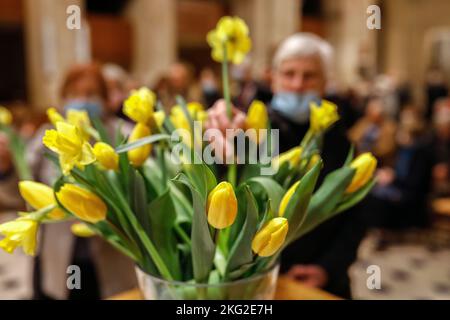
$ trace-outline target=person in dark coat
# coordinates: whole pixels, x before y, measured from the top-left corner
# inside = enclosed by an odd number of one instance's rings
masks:
[[[312,101],[319,102],[325,95],[325,89],[332,66],[331,62],[333,51],[329,44],[317,36],[307,33],[299,33],[291,36],[282,43],[274,56],[273,65],[272,83],[273,97],[268,108],[271,125],[273,129],[279,129],[279,151],[283,152],[298,145],[309,127],[309,106]],[[282,271],[292,278],[314,287],[319,287],[343,297],[350,297],[349,280],[346,270],[355,259],[357,247],[361,238],[355,210],[344,212],[324,223],[314,230],[289,246],[283,252],[281,265]],[[345,128],[341,120],[325,135],[322,155],[324,166],[321,179],[327,174],[343,165],[350,146],[345,134]],[[225,110],[225,104],[223,100],[218,102],[209,111],[209,126],[221,129],[224,133],[226,128],[242,128],[244,123],[245,115],[237,109],[233,110],[234,116],[232,120],[228,120]]]

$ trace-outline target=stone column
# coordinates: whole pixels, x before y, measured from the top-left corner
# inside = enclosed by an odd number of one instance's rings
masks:
[[[90,58],[90,51],[89,28],[83,17],[84,0],[24,0],[25,16],[25,28],[27,71],[29,98],[30,103],[38,108],[45,109],[59,103],[59,90],[63,79],[68,68],[75,63],[88,62]],[[66,23],[68,16],[66,10],[69,5],[78,5],[81,10],[81,29],[69,30]]]
[[[323,3],[325,15],[326,29],[326,38],[331,44],[335,51],[334,71],[335,73],[334,77],[338,85],[345,88],[349,85],[354,84],[359,78],[358,72],[361,67],[365,68],[371,76],[377,72],[377,33],[382,30],[371,30],[367,28],[366,22],[369,15],[366,11],[368,7],[373,4],[377,4],[378,0],[363,0],[359,1],[345,0],[336,1],[334,0],[325,0]]]
[[[162,73],[166,71],[168,66],[176,60],[177,46],[176,36],[177,10],[177,0],[133,0],[127,10],[126,14],[133,26],[133,60],[131,73],[140,81],[147,85],[152,85]]]
[[[286,37],[300,30],[301,10],[301,0],[248,0],[244,1],[240,0],[231,0],[231,6],[232,14],[239,16],[245,20],[249,26],[253,43],[252,54],[252,66],[254,75],[258,77],[271,62],[271,55],[274,51],[277,45]]]

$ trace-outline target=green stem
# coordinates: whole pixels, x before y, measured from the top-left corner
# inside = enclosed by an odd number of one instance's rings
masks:
[[[223,91],[224,97],[226,104],[227,115],[230,120],[232,120],[232,115],[231,102],[229,84],[229,83],[228,60],[226,47],[226,43],[224,41],[223,46],[223,50],[222,71],[222,75]]]
[[[162,142],[159,144],[158,153],[158,158],[161,166],[162,178],[162,184],[165,190],[167,187],[167,168],[165,158],[165,149]]]

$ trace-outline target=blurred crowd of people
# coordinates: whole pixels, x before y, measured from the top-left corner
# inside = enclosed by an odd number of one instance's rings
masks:
[[[337,92],[331,88],[328,72],[332,64],[332,49],[327,42],[310,34],[296,34],[285,40],[275,54],[272,64],[257,79],[251,75],[251,57],[231,69],[231,94],[236,113],[245,112],[254,98],[268,104],[271,126],[280,130],[280,153],[297,145],[308,128],[309,102],[324,98],[337,103],[342,120],[325,136],[323,155],[326,173],[342,166],[352,143],[357,153],[371,151],[378,158],[377,184],[367,199],[353,210],[334,218],[295,243],[284,254],[282,267],[291,277],[346,297],[350,296],[346,271],[353,259],[359,242],[368,228],[388,228],[427,227],[429,223],[431,198],[450,195],[449,175],[450,155],[450,99],[447,86],[439,70],[431,70],[423,89],[427,100],[425,106],[417,105],[407,87],[395,83],[394,79],[386,75],[361,80],[345,92]],[[128,119],[122,112],[122,105],[130,90],[143,86],[121,67],[113,64],[75,65],[68,73],[61,87],[61,112],[71,109],[86,110],[92,116],[100,116],[112,131],[117,130],[117,118]],[[188,101],[198,101],[208,109],[211,117],[218,117],[220,127],[232,127],[236,124],[222,116],[223,112],[220,72],[212,67],[197,70],[188,63],[175,62],[152,88],[166,111],[176,104],[175,97],[180,94]],[[5,135],[0,135],[0,210],[18,210],[23,205],[13,193],[17,193],[16,181]],[[45,115],[30,111],[26,106],[15,104],[10,106],[17,121],[15,125],[32,147],[47,126]],[[30,161],[36,179],[48,183],[52,175],[46,169],[38,149],[31,147]],[[86,266],[87,239],[69,243],[75,248],[73,256],[64,258]],[[36,280],[37,297],[48,296],[62,298],[43,280]],[[36,274],[54,271],[40,262]],[[91,263],[92,276],[87,288],[96,286],[94,268]],[[61,255],[57,254],[52,259],[60,259]]]

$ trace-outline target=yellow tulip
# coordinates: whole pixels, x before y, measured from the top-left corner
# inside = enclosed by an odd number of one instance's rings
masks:
[[[107,207],[103,200],[93,193],[81,187],[71,184],[64,184],[57,193],[57,197],[63,206],[81,220],[92,223],[96,223],[105,219],[107,212]]]
[[[75,223],[71,225],[71,230],[73,234],[79,237],[83,237],[85,238],[95,236],[96,234],[93,230],[89,228],[89,226],[84,223]]]
[[[272,160],[272,165],[277,168],[284,164],[285,163],[289,163],[289,167],[293,168],[294,167],[298,166],[298,165],[300,161],[302,152],[302,148],[300,147],[295,147],[279,155]]]
[[[37,231],[39,223],[35,220],[23,217],[0,225],[0,233],[6,237],[0,241],[0,247],[4,250],[9,253],[13,253],[15,249],[19,246],[23,246],[23,251],[28,255],[35,255],[36,251],[36,245]]]
[[[207,41],[212,49],[212,57],[214,61],[221,62],[224,60],[224,45],[226,48],[227,60],[235,64],[240,64],[244,59],[246,55],[251,49],[251,41],[249,37],[249,32],[248,27],[242,19],[237,17],[224,16],[218,22],[216,28],[207,34]]]
[[[73,125],[63,122],[58,122],[56,125],[56,130],[47,130],[43,138],[43,144],[51,150],[59,154],[59,159],[62,170],[65,175],[69,174],[70,171],[75,165],[81,169],[86,165],[93,163],[96,160],[91,145],[85,140],[77,127]]]
[[[300,182],[301,181],[297,181],[295,184],[290,187],[283,197],[280,203],[279,210],[279,216],[284,216],[285,211],[291,198],[296,190]]]
[[[143,87],[138,90],[133,90],[128,98],[124,103],[123,113],[129,117],[129,118],[138,123],[148,125],[150,120],[153,116],[154,110],[154,106],[156,102],[156,94],[147,88]]]
[[[106,169],[112,170],[116,170],[118,169],[119,161],[119,156],[111,146],[103,142],[97,142],[94,146],[93,151],[95,156],[100,164]]]
[[[170,119],[172,123],[176,129],[184,129],[180,133],[182,140],[187,146],[192,147],[192,129],[190,125],[189,120],[186,116],[181,106],[177,105],[172,107],[170,115]],[[201,122],[201,127],[203,124],[207,118],[207,113],[204,108],[200,103],[194,102],[186,104],[189,114],[193,121]],[[197,139],[196,142],[197,146],[201,146],[202,141],[201,140],[201,131],[200,134],[200,139]],[[199,138],[197,134],[195,136]]]
[[[209,193],[207,201],[207,215],[208,221],[210,225],[217,229],[222,229],[231,226],[235,220],[237,213],[238,208],[237,201],[233,188],[230,183],[226,182],[221,182]]]
[[[259,143],[259,130],[263,129],[267,129],[268,119],[268,115],[266,107],[264,103],[260,101],[256,100],[251,103],[251,104],[247,113],[246,119],[245,123],[246,129],[255,129],[257,134],[256,139],[256,143]]]
[[[356,191],[365,185],[372,177],[377,165],[377,161],[375,157],[369,152],[360,155],[355,159],[354,159],[350,165],[350,167],[356,169],[356,171],[350,184],[346,189],[346,193],[352,193]]]
[[[326,100],[322,100],[320,106],[313,102],[310,105],[310,112],[311,110],[310,119],[310,127],[313,132],[322,132],[328,128],[338,120],[339,120],[339,117],[336,105]]]
[[[7,108],[0,106],[0,124],[3,125],[10,125],[12,122],[13,118],[11,113]]]
[[[53,190],[52,188],[44,184],[32,181],[20,181],[19,184],[19,191],[23,199],[32,207],[37,210],[47,207],[51,205],[57,205]],[[60,208],[56,208],[48,213],[48,217],[52,219],[61,219],[65,217],[65,213]]]
[[[56,122],[57,123],[61,121],[65,121],[64,117],[54,108],[50,108],[46,111],[49,121],[54,125],[52,126],[56,126]]]
[[[146,161],[150,154],[151,150],[151,144],[147,144],[145,145],[128,151],[128,156],[129,160],[133,166],[140,166]],[[128,142],[133,142],[140,139],[150,135],[151,132],[149,127],[141,123],[137,123],[129,137]]]
[[[272,255],[276,253],[281,247],[284,243],[288,230],[288,219],[281,217],[276,217],[266,223],[256,234],[252,242],[252,250],[257,254],[262,257],[267,257]]]

